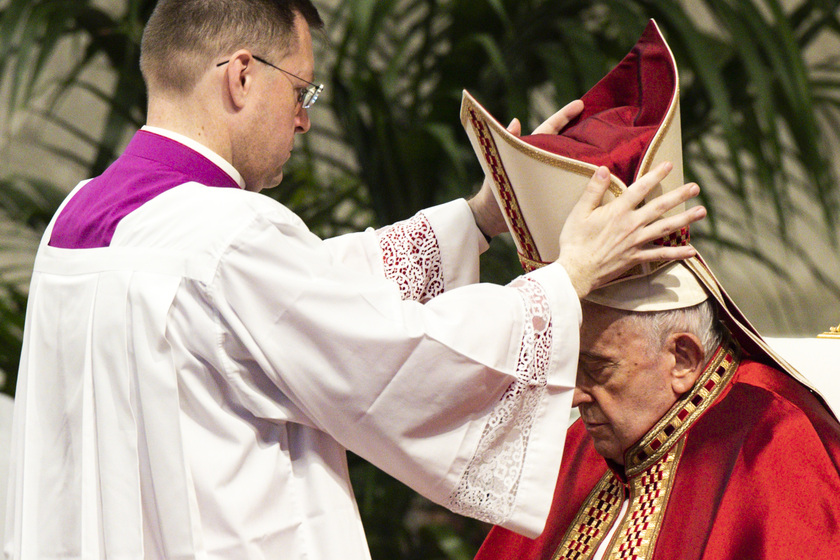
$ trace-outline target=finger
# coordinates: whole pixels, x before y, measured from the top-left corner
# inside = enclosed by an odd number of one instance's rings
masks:
[[[651,223],[674,208],[697,196],[700,191],[699,187],[694,183],[688,183],[670,192],[661,195],[655,198],[637,210],[640,218],[645,223]]]
[[[699,206],[685,211],[673,216],[657,220],[644,227],[640,232],[639,240],[643,243],[648,243],[663,238],[688,226],[704,218],[707,214],[706,208]]]
[[[696,249],[690,245],[676,247],[648,246],[638,249],[632,260],[635,264],[646,262],[664,261],[683,260],[695,256],[697,253]]]
[[[534,130],[534,134],[556,134],[574,118],[578,116],[584,108],[584,103],[580,100],[575,100],[565,106],[551,116]]]
[[[666,161],[657,166],[645,174],[632,184],[628,188],[620,198],[631,207],[634,208],[640,204],[644,199],[670,172],[673,168],[672,163]]]
[[[587,215],[600,206],[604,195],[610,184],[609,171],[606,166],[600,166],[587,184],[580,198],[573,208],[570,214],[575,214],[579,212],[583,212]]]
[[[520,121],[515,117],[508,126],[507,129],[509,132],[516,136],[521,136],[521,125]]]

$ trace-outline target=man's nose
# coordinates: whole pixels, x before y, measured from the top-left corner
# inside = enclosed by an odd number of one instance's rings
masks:
[[[593,403],[592,397],[585,391],[579,386],[576,386],[574,390],[573,396],[572,407],[577,407],[583,404]]]
[[[308,109],[301,107],[295,117],[295,133],[306,133],[310,129],[311,123],[308,114]]]

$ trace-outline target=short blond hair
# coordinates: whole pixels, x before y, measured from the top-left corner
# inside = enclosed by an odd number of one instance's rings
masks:
[[[216,62],[242,48],[252,49],[255,54],[266,56],[275,52],[285,53],[295,45],[294,24],[296,14],[301,14],[312,29],[320,29],[323,25],[320,15],[310,0],[159,0],[146,25],[141,42],[140,68],[149,91],[157,90],[185,94],[193,89],[202,75]]]

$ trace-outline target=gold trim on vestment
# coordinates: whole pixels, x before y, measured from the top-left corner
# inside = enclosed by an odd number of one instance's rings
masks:
[[[686,439],[681,439],[667,452],[659,456],[659,460],[648,467],[645,472],[629,480],[630,493],[628,509],[616,531],[605,558],[609,560],[621,560],[625,559],[644,560],[651,557],[661,528],[664,515]]]
[[[620,511],[624,495],[624,486],[611,471],[607,471],[588,496],[553,556],[551,560],[585,560],[592,557],[613,524],[617,515]]]
[[[659,457],[678,441],[695,420],[716,400],[737,369],[740,359],[740,347],[734,339],[730,339],[726,346],[721,345],[691,390],[680,398],[665,416],[635,445],[625,452],[625,469],[628,477],[632,477],[657,461]]]
[[[605,557],[609,560],[622,560],[628,558],[643,560],[650,557],[657,540],[681,455],[686,441],[682,438],[674,447],[659,457],[659,461],[648,467],[647,471],[629,480],[626,487],[629,491],[627,511],[618,526],[608,547]],[[621,510],[625,493],[625,486],[612,471],[607,471],[588,496],[550,560],[590,560],[601,545]]]

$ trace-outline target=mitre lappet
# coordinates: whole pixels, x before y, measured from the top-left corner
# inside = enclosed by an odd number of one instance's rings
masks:
[[[622,61],[583,96],[584,111],[557,134],[541,134],[519,137],[511,133],[465,90],[460,117],[507,223],[524,270],[529,271],[558,259],[559,235],[568,216],[597,168],[602,165],[610,169],[610,184],[603,203],[620,196],[636,180],[662,162],[671,161],[674,170],[646,197],[646,202],[683,184],[678,68],[675,59],[656,22],[651,20],[635,45]],[[770,364],[794,377],[826,402],[825,398],[798,371],[770,347],[733,302],[700,254],[684,261],[653,263],[637,266],[609,284],[591,293],[586,300],[609,307],[639,312],[685,308],[713,298],[719,315],[746,356]],[[689,244],[690,238],[688,227],[655,243],[672,246]],[[668,214],[683,212],[683,204]]]

